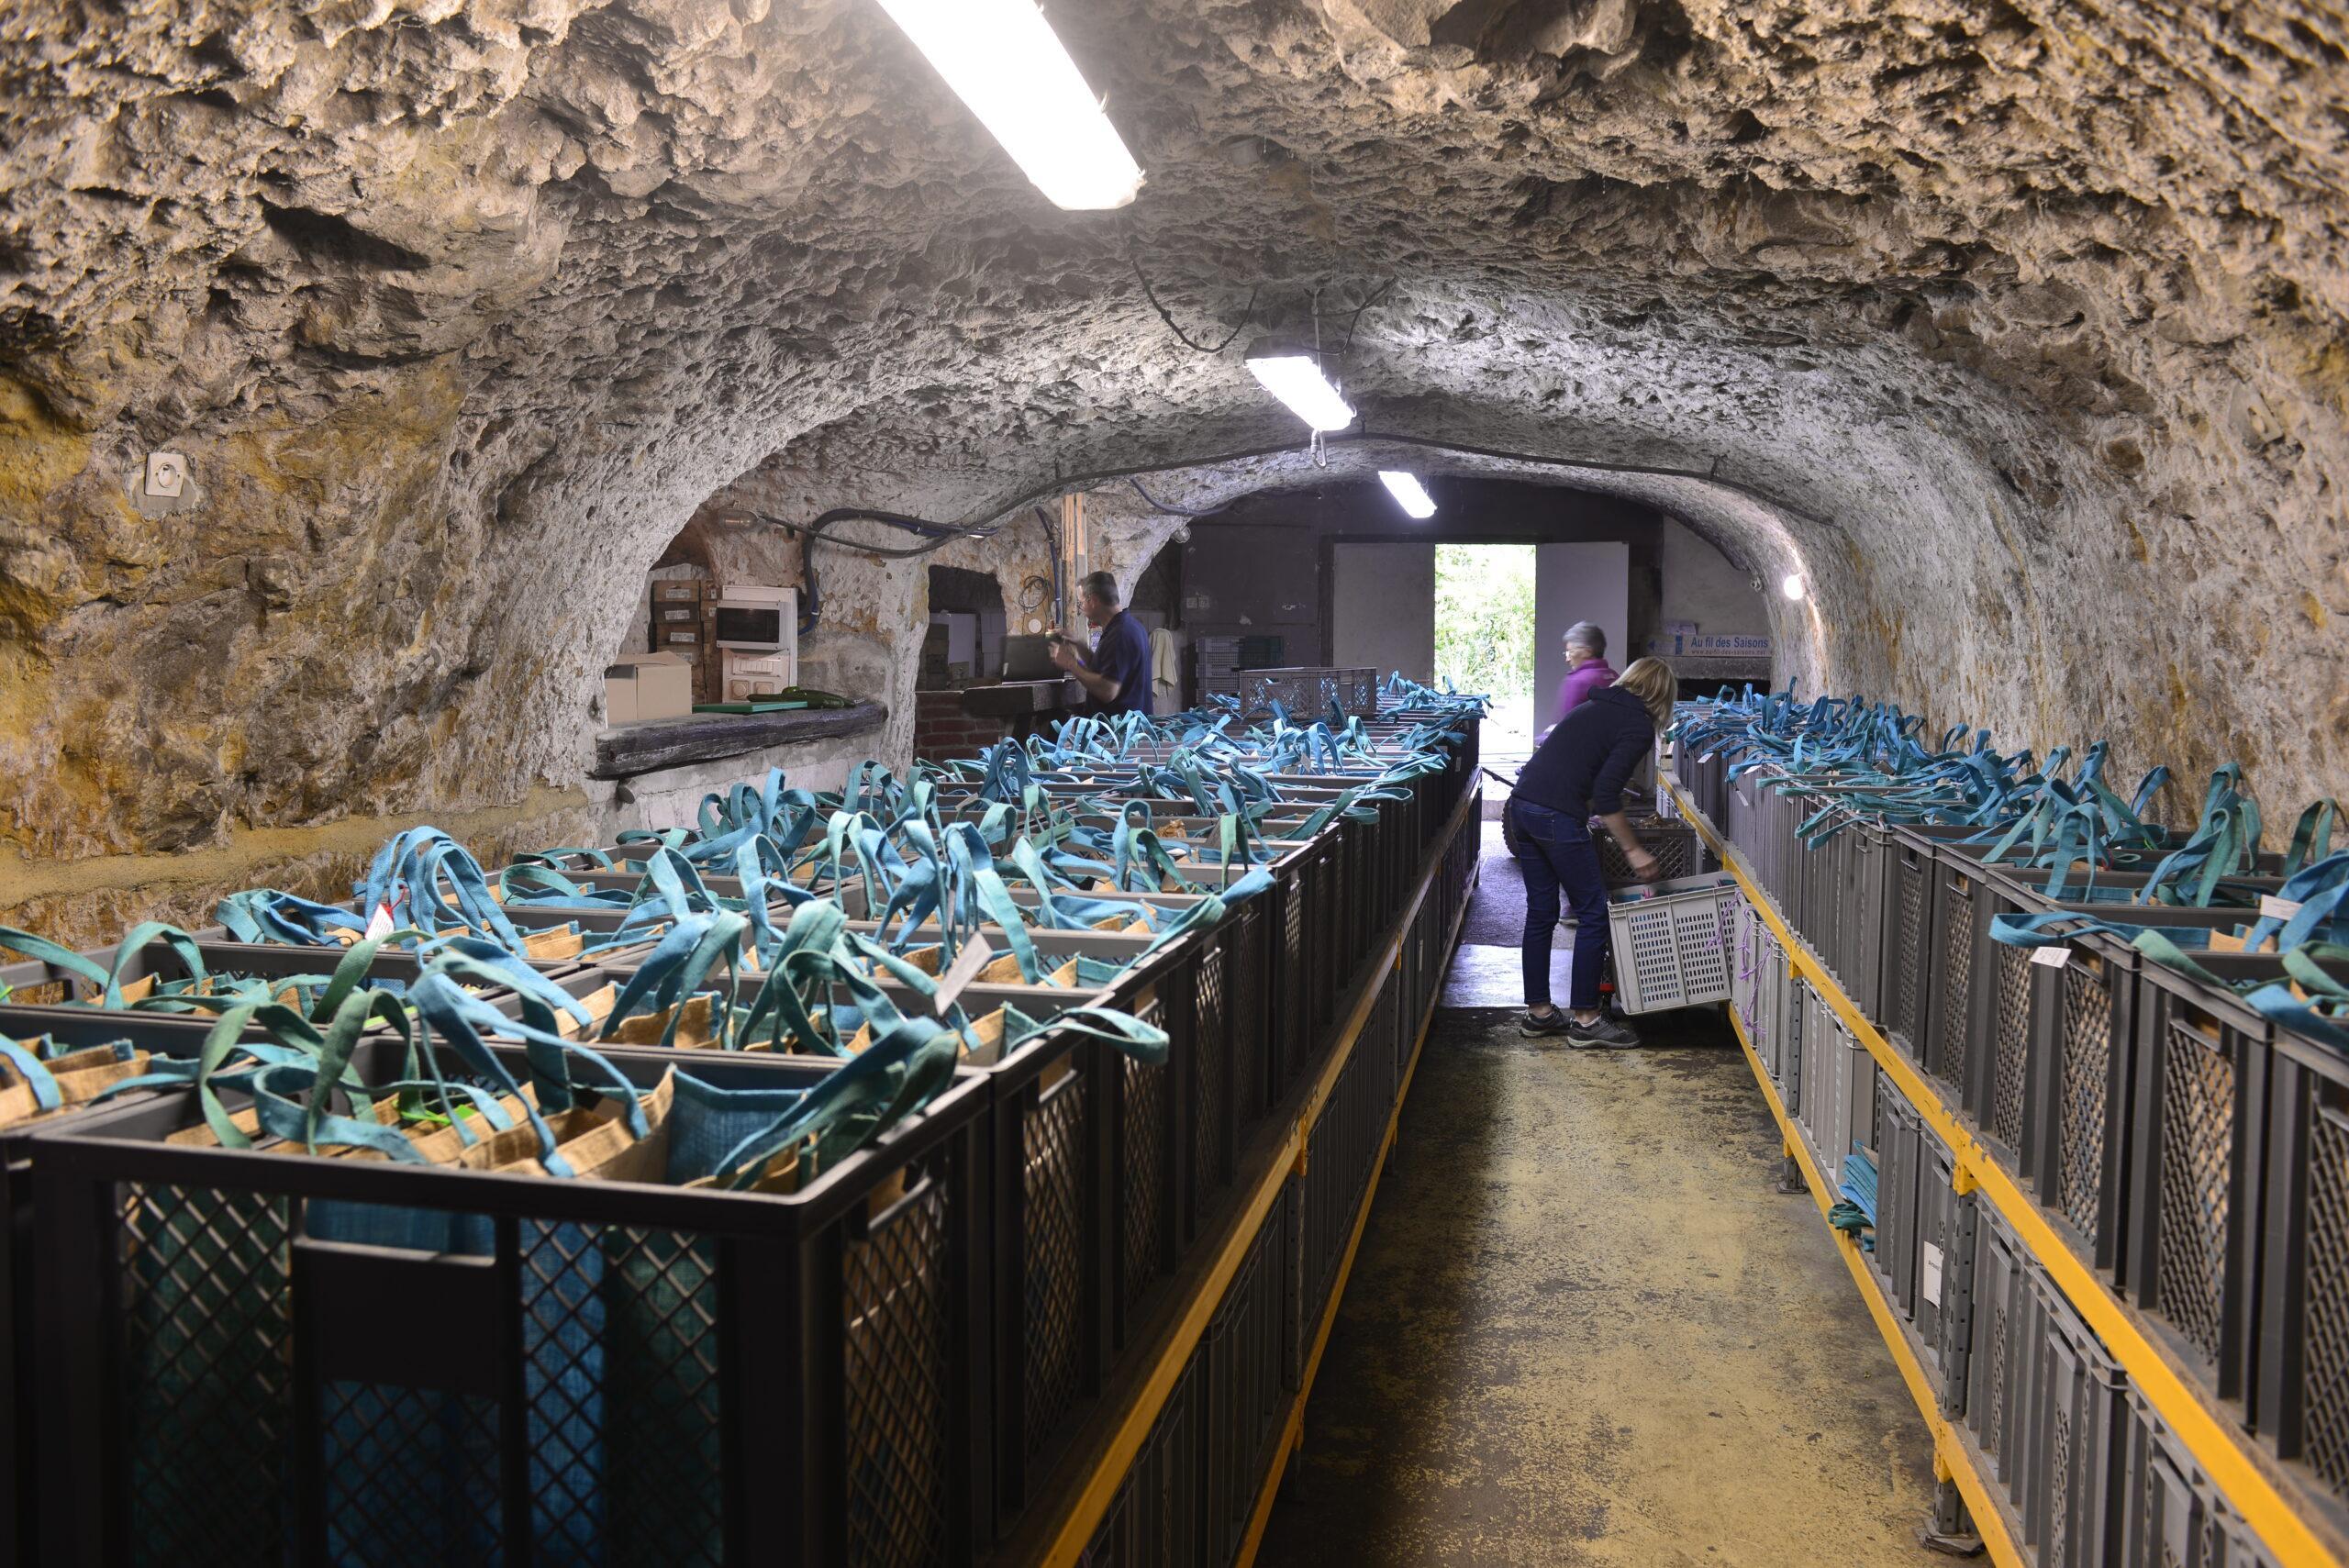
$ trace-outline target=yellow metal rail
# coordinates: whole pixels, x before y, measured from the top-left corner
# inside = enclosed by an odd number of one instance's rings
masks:
[[[1246,1196],[1211,1268],[1200,1281],[1111,1437],[1094,1457],[1074,1503],[1062,1518],[1039,1560],[1047,1568],[1073,1568],[1114,1505],[1118,1491],[1286,1181],[1302,1166],[1313,1121],[1357,1045],[1386,974],[1399,965],[1404,943],[1459,834],[1481,819],[1481,787],[1467,789],[1425,866],[1412,896],[1375,962],[1365,967],[1361,988],[1328,1060],[1292,1119],[1280,1150]],[[1283,1470],[1303,1407],[1301,1395],[1292,1411],[1288,1431],[1278,1450],[1266,1497]],[[1332,1313],[1370,1205],[1367,1195],[1330,1300]],[[1253,1520],[1241,1563],[1252,1557],[1263,1520]],[[1378,1158],[1381,1170],[1395,1130],[1392,1119]],[[1398,1091],[1397,1111],[1410,1080],[1408,1070]],[[1456,917],[1451,936],[1455,940],[1462,923]]]
[[[1663,780],[1684,817],[1733,875],[1800,975],[1807,980],[1953,1152],[1955,1190],[1986,1195],[2165,1424],[2283,1568],[2336,1568],[2343,1561],[2294,1507],[2267,1458],[2249,1446],[2247,1437],[2211,1411],[2129,1307],[2118,1299],[2055,1232],[2021,1184],[1952,1112],[1934,1085],[1884,1037],[1790,930],[1744,862],[1667,773]]]

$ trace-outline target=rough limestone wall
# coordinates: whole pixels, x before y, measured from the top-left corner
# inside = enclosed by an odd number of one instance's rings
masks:
[[[1668,505],[1742,562],[1806,571],[1815,592],[1775,628],[1806,684],[1867,689],[2037,743],[2110,734],[2128,765],[2244,760],[2274,811],[2339,781],[2349,709],[2336,617],[2349,611],[2343,174],[2339,17],[2286,0],[2202,12],[2131,0],[1107,0],[1054,13],[1152,175],[1130,213],[1067,216],[1046,207],[864,0],[394,1],[323,10],[269,0],[126,11],[26,0],[0,13],[0,912],[51,862],[83,865],[133,912],[142,856],[226,855],[225,885],[341,851],[334,834],[422,812],[550,836],[592,805],[582,782],[601,662],[625,630],[644,566],[703,500],[741,474],[781,472],[794,517],[849,502],[985,523],[1064,474],[1196,463],[1294,443],[1236,359],[1180,349],[1132,283],[1129,250],[1196,333],[1252,321],[1310,336],[1312,297],[1367,429],[1496,452]],[[843,556],[836,680],[909,685],[919,573]],[[201,504],[150,517],[129,495],[146,453],[185,452]]]

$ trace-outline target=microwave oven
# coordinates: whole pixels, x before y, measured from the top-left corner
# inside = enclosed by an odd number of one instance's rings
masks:
[[[775,597],[726,593],[715,601],[712,609],[712,641],[716,647],[751,652],[796,652],[796,592],[769,590]]]

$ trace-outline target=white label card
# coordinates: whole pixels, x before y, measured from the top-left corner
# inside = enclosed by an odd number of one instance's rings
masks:
[[[2262,917],[2288,921],[2301,912],[2301,903],[2270,895],[2263,895],[2260,899],[2259,907]]]
[[[994,958],[992,947],[983,937],[974,935],[967,940],[941,980],[933,998],[933,1011],[937,1016],[945,1017],[959,995]]]
[[[1939,1304],[1942,1297],[1942,1281],[1943,1260],[1942,1249],[1932,1243],[1920,1243],[1920,1292],[1923,1298]]]
[[[1708,763],[1712,760],[1714,753],[1709,751],[1699,755],[1697,761],[1699,765]]]
[[[391,906],[388,902],[379,902],[369,920],[362,935],[362,940],[373,940],[389,934],[395,928]]]
[[[2062,968],[2066,966],[2070,961],[2072,951],[2068,945],[2042,946],[2033,951],[2031,962],[2035,964],[2054,968]]]

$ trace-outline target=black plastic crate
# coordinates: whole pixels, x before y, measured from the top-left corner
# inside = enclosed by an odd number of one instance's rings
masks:
[[[2268,1106],[2261,1176],[2258,1364],[2248,1399],[2251,1425],[2269,1435],[2278,1454],[2297,1463],[2314,1491],[2329,1497],[2337,1528],[2349,1524],[2349,1062],[2334,1048],[2278,1025],[2256,1097]],[[2281,971],[2276,959],[2211,960],[2230,976],[2275,978]]]
[[[1203,1376],[1204,1512],[1200,1562],[1227,1563],[1234,1560],[1266,1475],[1294,1384],[1287,1375],[1286,1351],[1289,1231],[1285,1188],[1246,1252],[1199,1343],[1198,1366]]]
[[[120,1100],[61,1110],[0,1129],[0,1395],[9,1415],[0,1429],[0,1487],[5,1487],[6,1528],[0,1529],[0,1565],[10,1568],[42,1562],[37,1535],[44,1496],[35,1466],[39,1446],[37,1424],[36,1373],[44,1354],[34,1329],[42,1254],[35,1240],[35,1205],[30,1160],[32,1138],[102,1113]],[[193,1058],[210,1031],[211,1022],[165,1015],[123,1014],[85,1008],[24,1009],[0,1006],[0,1036],[27,1044],[45,1035],[68,1051],[124,1042],[159,1056]]]
[[[1196,1351],[1174,1385],[1084,1555],[1087,1568],[1191,1568],[1203,1561],[1199,1550],[1205,1496],[1200,1403],[1204,1356]]]
[[[985,1087],[966,1078],[880,1141],[786,1197],[173,1146],[163,1138],[198,1119],[189,1095],[108,1110],[34,1141],[37,1236],[52,1283],[41,1300],[43,1560],[91,1563],[374,1558],[390,1562],[559,1560],[590,1550],[604,1562],[949,1563],[967,1561],[984,1509],[986,1209],[982,1153]],[[771,1087],[820,1077],[827,1064],[696,1059],[695,1075],[728,1087]],[[329,1240],[369,1211],[440,1231],[429,1251]],[[655,1082],[666,1061],[614,1057],[639,1084]]]
[[[2270,1025],[2239,999],[2156,964],[2138,971],[2136,1016],[2130,1066],[2126,1205],[2116,1280],[2223,1398],[2243,1397],[2251,1384],[2258,1236],[2260,1155],[2266,1125]]]

